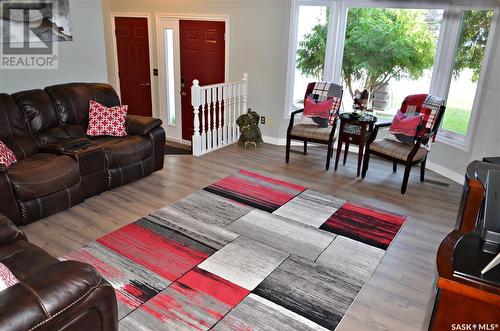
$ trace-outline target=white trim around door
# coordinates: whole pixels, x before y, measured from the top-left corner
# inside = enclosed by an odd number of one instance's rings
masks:
[[[142,18],[147,18],[148,34],[149,57],[150,71],[151,90],[152,112],[152,117],[158,117],[159,113],[156,109],[155,104],[156,97],[154,81],[153,68],[154,68],[152,55],[153,55],[152,41],[151,20],[151,15],[148,13],[112,12],[110,16],[111,20],[111,30],[113,50],[113,58],[115,75],[115,80],[116,84],[115,88],[119,96],[121,97],[120,84],[119,73],[118,58],[117,49],[115,18],[119,17]]]
[[[185,20],[212,21],[225,23],[225,63],[224,72],[225,81],[228,81],[229,73],[229,46],[230,40],[229,36],[230,20],[229,16],[225,15],[213,15],[175,14],[157,13],[156,18],[158,74],[159,107],[157,115],[163,120],[163,125],[170,140],[190,145],[191,142],[182,139],[182,111],[180,93],[181,89],[180,82],[180,41],[179,20]],[[174,85],[173,89],[174,93],[175,107],[175,123],[171,123],[170,119],[169,108],[167,105],[169,96],[167,93],[168,84],[167,79],[167,68],[164,29],[173,29],[173,45]]]

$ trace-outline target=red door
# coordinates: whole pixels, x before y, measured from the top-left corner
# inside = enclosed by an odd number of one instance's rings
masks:
[[[133,115],[152,116],[151,84],[150,75],[148,28],[147,18],[141,18],[115,17],[115,21],[119,76],[121,99],[122,103],[129,106],[128,113]]]
[[[181,86],[182,118],[182,137],[186,140],[191,140],[193,133],[193,122],[194,118],[193,109],[191,105],[191,91],[192,81],[197,78],[200,82],[200,86],[224,82],[225,74],[225,43],[224,39],[225,29],[225,22],[217,22],[181,20],[180,25]]]

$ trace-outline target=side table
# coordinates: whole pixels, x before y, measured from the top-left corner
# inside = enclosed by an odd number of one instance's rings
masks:
[[[350,144],[359,145],[358,156],[357,175],[359,178],[364,153],[364,149],[367,139],[367,134],[373,130],[374,125],[377,121],[377,117],[367,114],[356,117],[356,115],[346,113],[340,114],[340,126],[334,171],[337,170],[343,143],[345,144],[343,164],[345,166]]]

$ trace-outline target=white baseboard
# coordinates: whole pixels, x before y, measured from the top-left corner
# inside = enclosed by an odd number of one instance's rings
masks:
[[[279,138],[267,136],[264,135],[262,138],[263,138],[264,142],[270,144],[275,145],[279,145],[281,146],[286,145],[286,138]]]
[[[450,170],[438,164],[434,163],[430,161],[427,161],[426,166],[426,168],[439,174],[462,185],[464,184],[465,176],[464,174],[461,174]]]

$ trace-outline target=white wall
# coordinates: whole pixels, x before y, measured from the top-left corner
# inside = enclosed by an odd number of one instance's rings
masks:
[[[104,20],[107,50],[109,80],[116,88],[115,68],[112,45],[111,13],[149,13],[151,17],[151,30],[153,46],[153,61],[152,68],[158,68],[156,37],[155,13],[209,15],[230,15],[230,21],[229,80],[240,80],[246,71],[249,76],[249,90],[248,107],[267,117],[271,124],[261,128],[264,135],[276,137],[283,135],[283,121],[285,93],[286,65],[290,9],[290,0],[262,0],[258,1],[246,0],[233,1],[229,0],[215,1],[197,0],[185,0],[181,1],[169,0],[103,0]],[[153,81],[152,88],[158,91],[158,83],[157,78]],[[158,110],[159,106],[158,96],[154,101],[154,108]]]
[[[59,65],[57,70],[0,70],[0,92],[9,93],[35,88],[40,88],[59,83],[82,81],[107,82],[107,71],[103,27],[101,0],[70,0],[70,11],[72,23],[73,41],[63,42],[58,43]]]

